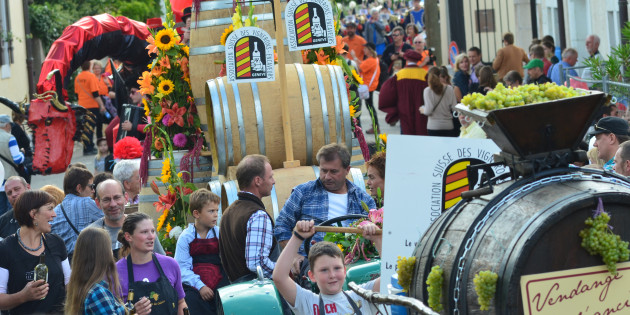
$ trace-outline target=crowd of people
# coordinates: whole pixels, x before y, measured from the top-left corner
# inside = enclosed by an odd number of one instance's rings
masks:
[[[350,169],[350,153],[343,145],[331,144],[321,148],[317,155],[320,171],[318,179],[297,186],[275,221],[271,219],[261,199],[270,195],[274,184],[273,171],[267,157],[260,155],[248,155],[237,165],[236,176],[241,191],[236,201],[223,211],[219,229],[218,216],[220,197],[205,189],[198,189],[189,196],[190,214],[194,219],[178,237],[174,258],[166,256],[156,235],[155,223],[149,215],[139,212],[125,213],[139,192],[138,164],[124,159],[116,164],[113,174],[105,172],[94,175],[83,163],[75,163],[65,172],[63,190],[51,185],[34,191],[23,177],[11,176],[4,182],[11,210],[0,217],[0,308],[12,314],[48,313],[53,314],[125,314],[126,309],[134,307],[136,314],[183,314],[184,307],[194,314],[216,314],[216,290],[226,285],[251,280],[256,276],[257,267],[261,267],[266,277],[273,278],[287,303],[284,307],[299,313],[317,303],[317,297],[292,283],[307,276],[320,287],[326,303],[344,296],[341,290],[345,273],[336,272],[338,282],[335,286],[325,281],[320,269],[312,269],[314,265],[343,264],[343,256],[336,245],[326,245],[322,233],[314,233],[313,224],[348,214],[367,214],[361,203],[376,209],[376,202],[381,202],[384,194],[385,153],[378,153],[368,164],[368,187],[371,195],[346,179]],[[361,227],[366,238],[374,241],[380,251],[380,236],[376,236],[376,225],[370,224]],[[298,240],[311,237],[322,244],[310,249],[309,262]],[[48,277],[45,281],[35,277],[34,268],[42,261],[48,268]],[[371,307],[355,295],[350,295],[362,309]],[[363,286],[378,291],[378,279]]]
[[[569,47],[556,56],[556,44],[553,37],[548,35],[540,39],[534,39],[527,51],[515,45],[514,35],[508,31],[501,36],[502,45],[492,62],[484,62],[480,47],[470,47],[464,52],[456,56],[453,68],[437,65],[433,50],[427,46],[426,29],[423,18],[424,10],[419,0],[412,0],[409,9],[400,3],[395,7],[388,7],[388,2],[383,3],[361,4],[352,9],[352,15],[344,16],[342,20],[343,40],[349,53],[347,59],[350,65],[354,65],[371,92],[365,103],[371,114],[375,107],[386,113],[385,121],[393,127],[399,123],[402,134],[474,138],[486,138],[485,134],[470,117],[457,117],[452,108],[465,96],[472,93],[486,94],[494,89],[498,83],[513,88],[523,84],[540,84],[548,82],[564,85],[570,76],[578,77],[577,71],[571,68],[577,65],[578,54],[576,49]],[[590,58],[599,58],[599,36],[589,35],[585,44]],[[582,73],[582,78],[591,78],[588,69]],[[376,127],[380,127],[377,115],[372,115]],[[366,133],[374,134],[373,128],[367,128]],[[378,104],[374,104],[376,99],[373,93],[378,93]]]

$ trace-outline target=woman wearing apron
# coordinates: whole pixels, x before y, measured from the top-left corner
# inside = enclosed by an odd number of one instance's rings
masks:
[[[151,302],[151,314],[183,315],[183,310],[186,305],[184,298],[185,294],[182,286],[180,270],[178,264],[173,258],[153,253],[153,248],[156,237],[155,229],[151,218],[146,214],[138,212],[127,215],[117,239],[124,245],[120,251],[120,257],[125,257],[116,263],[119,275],[123,298],[126,302],[129,290],[134,289],[133,303],[143,297],[147,297]]]

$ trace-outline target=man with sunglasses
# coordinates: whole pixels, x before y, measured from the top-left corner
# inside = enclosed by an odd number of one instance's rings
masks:
[[[613,171],[615,155],[621,144],[630,139],[629,132],[628,133],[629,126],[627,121],[618,117],[603,117],[595,124],[594,129],[590,134],[590,136],[594,136],[596,140],[594,144],[598,151],[598,158],[608,162],[603,165],[604,170]]]
[[[103,217],[103,213],[97,206],[92,196],[94,192],[93,185],[93,174],[88,170],[82,167],[74,166],[67,170],[64,177],[63,186],[64,192],[66,196],[62,202],[54,208],[56,215],[52,223],[52,233],[57,235],[63,239],[68,253],[69,258],[71,258],[78,235],[83,229],[93,222]]]
[[[399,26],[396,26],[391,33],[393,42],[386,47],[383,53],[383,60],[388,68],[388,74],[391,75],[395,70],[395,68],[400,68],[404,67],[404,61],[403,57],[404,53],[408,50],[412,50],[414,48],[404,41],[405,32],[403,28]],[[395,62],[398,65],[394,65]]]

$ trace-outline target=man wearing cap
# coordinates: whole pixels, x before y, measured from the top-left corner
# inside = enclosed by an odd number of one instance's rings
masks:
[[[25,158],[22,150],[20,150],[15,137],[11,133],[11,118],[7,115],[0,115],[0,161],[4,170],[4,175],[2,183],[0,187],[0,215],[4,213],[11,208],[10,204],[5,191],[5,183],[8,178],[12,176],[19,176],[18,167],[23,167],[22,162],[23,164]]]
[[[353,56],[362,61],[364,58],[363,46],[368,42],[361,36],[356,34],[357,25],[353,22],[346,23],[346,32],[347,36],[343,37],[343,42],[347,44],[349,48],[349,53]]]
[[[539,59],[532,59],[523,69],[527,69],[528,77],[527,84],[543,84],[548,82],[552,82],[544,73],[543,69],[544,65],[543,61]]]
[[[620,146],[620,144],[630,139],[628,132],[629,127],[627,121],[618,117],[603,117],[594,125],[594,130],[590,135],[596,138],[594,145],[598,150],[598,158],[608,162],[603,165],[604,170],[613,171],[614,161],[614,157]]]
[[[402,56],[406,61],[406,66],[385,82],[382,87],[379,97],[379,109],[387,113],[386,118],[386,122],[392,125],[399,121],[401,125],[401,133],[411,135],[428,135],[427,128],[427,116],[420,114],[419,109],[424,103],[422,93],[428,86],[426,79],[427,71],[417,65],[422,58],[420,53],[414,50],[409,50]]]

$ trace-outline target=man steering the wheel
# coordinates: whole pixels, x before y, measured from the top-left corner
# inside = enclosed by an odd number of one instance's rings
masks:
[[[319,165],[320,175],[318,179],[296,186],[287,200],[276,221],[276,225],[274,229],[274,235],[284,249],[291,237],[293,229],[299,220],[314,220],[318,224],[329,219],[349,214],[367,214],[360,202],[365,202],[369,209],[377,208],[374,200],[364,191],[345,178],[350,170],[350,152],[343,145],[334,143],[322,147],[318,152],[316,157]],[[305,258],[305,251],[301,248],[294,260],[292,274],[298,274],[300,264]],[[312,239],[316,241],[322,241],[325,233],[316,233]]]

